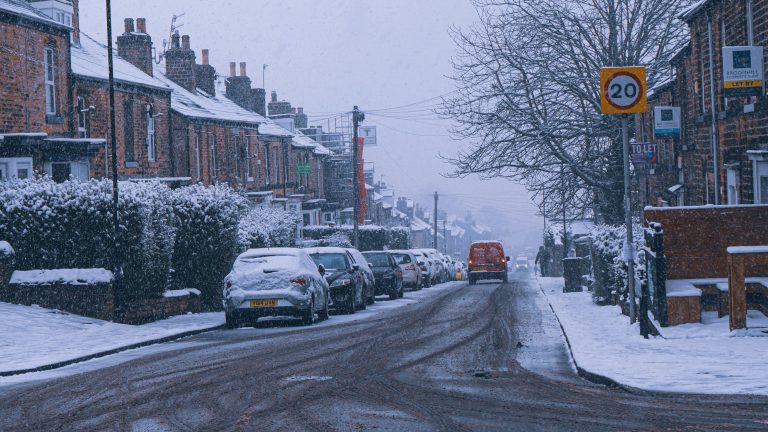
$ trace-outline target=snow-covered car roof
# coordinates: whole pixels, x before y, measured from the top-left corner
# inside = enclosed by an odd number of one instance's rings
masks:
[[[348,252],[346,248],[336,247],[317,247],[315,248],[311,248],[303,249],[307,253],[311,255],[314,254],[334,254],[332,253],[341,254],[345,254]]]

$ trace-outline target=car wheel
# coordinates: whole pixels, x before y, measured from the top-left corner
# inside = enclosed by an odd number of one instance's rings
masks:
[[[238,327],[238,323],[233,314],[229,312],[225,312],[225,328],[229,329],[233,329]]]
[[[301,317],[301,321],[302,325],[306,326],[310,326],[311,325],[315,322],[314,315],[314,299],[312,299],[308,308],[302,315]]]
[[[324,321],[329,319],[330,318],[329,309],[329,305],[330,301],[326,296],[325,308],[318,313],[319,320]]]
[[[469,275],[468,280],[469,285],[475,285],[476,281],[474,280],[476,279],[471,276],[470,277]]]
[[[391,300],[395,300],[399,297],[398,294],[398,289],[397,285],[393,283],[391,287],[390,286],[389,299]]]
[[[356,311],[356,302],[355,295],[353,294],[351,295],[350,295],[348,300],[344,303],[343,309],[346,314],[354,314]]]
[[[398,298],[403,298],[404,294],[404,287],[402,281],[399,284]]]

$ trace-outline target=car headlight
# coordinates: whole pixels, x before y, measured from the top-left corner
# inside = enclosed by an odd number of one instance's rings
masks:
[[[342,279],[338,279],[331,284],[331,287],[335,287],[346,286],[350,285],[354,282],[350,279],[346,278]]]

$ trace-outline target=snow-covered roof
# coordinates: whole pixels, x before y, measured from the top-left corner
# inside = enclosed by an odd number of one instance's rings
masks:
[[[414,217],[411,221],[411,230],[414,231],[419,231],[426,230],[430,229],[430,227],[426,222],[421,219],[417,217]]]
[[[29,19],[65,29],[71,29],[71,27],[54,20],[33,6],[27,0],[0,0],[0,10]]]
[[[75,75],[102,80],[108,80],[108,48],[86,34],[81,33],[80,46],[73,44],[71,48],[72,70]],[[121,58],[114,51],[113,60],[115,81],[125,83],[144,86],[169,91],[170,87],[161,81],[148,75],[127,61]]]
[[[294,135],[294,134],[276,123],[272,120],[261,116],[256,114],[261,118],[259,128],[259,135],[267,135],[279,137],[290,137]]]
[[[684,10],[679,16],[680,20],[688,21],[692,18],[708,4],[713,0],[699,0]]]
[[[656,83],[653,87],[649,89],[647,96],[648,99],[651,99],[659,93],[665,90],[669,85],[673,84],[675,80],[675,76],[670,76],[663,79]]]
[[[403,219],[407,218],[407,215],[404,213],[395,208],[393,208],[392,213],[394,217],[403,218]]]
[[[224,96],[212,96],[198,88],[195,92],[191,92],[172,81],[162,72],[155,70],[155,77],[173,90],[171,97],[171,108],[180,114],[188,117],[220,121],[225,121],[241,123],[257,124],[266,123],[266,119],[260,115],[242,108]]]
[[[320,155],[329,155],[332,153],[327,148],[318,143],[318,142],[307,136],[298,130],[293,132],[293,136],[292,145],[298,148],[312,148],[314,153]]]

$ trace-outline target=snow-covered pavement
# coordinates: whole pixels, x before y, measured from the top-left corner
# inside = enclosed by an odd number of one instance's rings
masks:
[[[585,371],[606,377],[627,386],[653,391],[717,394],[745,394],[768,395],[768,368],[765,363],[768,356],[768,337],[750,337],[728,331],[727,320],[707,316],[704,325],[679,326],[662,329],[664,337],[652,337],[646,341],[640,336],[638,324],[629,326],[629,318],[621,314],[619,307],[597,306],[592,302],[590,293],[562,293],[563,278],[539,278],[538,281],[564,328],[576,363]]]
[[[139,326],[120,324],[66,313],[34,306],[23,306],[0,302],[0,373],[9,371],[26,370],[54,364],[185,333],[217,327],[224,324],[224,313],[208,313],[183,315]],[[456,284],[448,283],[415,292],[406,292],[403,299],[378,301],[366,310],[350,315],[332,315],[330,319],[312,327],[333,325],[371,318],[384,311],[406,306],[435,295]],[[270,332],[293,331],[310,327],[278,327],[274,328],[244,328],[235,331]]]

